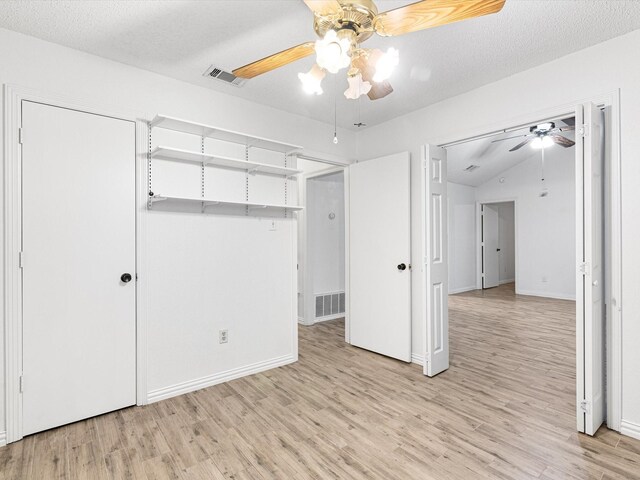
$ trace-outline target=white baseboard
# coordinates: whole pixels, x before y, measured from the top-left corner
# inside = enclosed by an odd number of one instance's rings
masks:
[[[476,286],[474,285],[472,286],[462,287],[450,290],[448,293],[449,294],[455,294],[462,293],[474,290],[476,290]]]
[[[569,294],[559,293],[545,292],[525,290],[520,289],[516,288],[516,294],[518,295],[535,296],[540,297],[557,299],[564,300],[571,300],[575,301],[576,299],[575,295]]]
[[[515,279],[513,278],[509,279],[507,279],[501,280],[499,281],[499,285],[507,284],[510,283],[514,283],[515,281]]]
[[[341,314],[336,314],[327,316],[319,317],[315,318],[314,323],[321,323],[321,322],[333,320],[345,317],[345,313],[339,313]]]
[[[620,427],[620,433],[640,440],[640,424],[638,424],[622,420]]]
[[[263,371],[293,363],[295,359],[293,354],[289,354],[284,356],[260,362],[219,373],[151,391],[148,394],[148,403],[151,403],[184,394],[232,380],[242,377],[258,373]]]
[[[422,354],[412,353],[411,356],[411,362],[419,365],[423,365],[424,363],[424,357]]]
[[[0,431],[0,446],[4,446],[7,444],[6,437],[6,431]]]

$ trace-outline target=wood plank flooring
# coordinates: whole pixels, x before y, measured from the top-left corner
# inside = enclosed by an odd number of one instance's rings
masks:
[[[435,378],[427,379],[418,365],[410,365],[345,345],[342,320],[300,328],[300,362],[147,406],[126,409],[31,436],[0,449],[0,478],[5,479],[381,479],[640,479],[640,442],[602,428],[594,438],[575,433],[574,303],[514,295],[512,285],[481,292],[471,292],[450,297],[451,337],[451,369]]]

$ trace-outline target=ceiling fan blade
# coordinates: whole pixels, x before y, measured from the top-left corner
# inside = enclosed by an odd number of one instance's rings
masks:
[[[520,138],[532,136],[533,135],[522,134],[521,135],[517,135],[515,136],[498,139],[492,141],[491,143],[495,143],[516,138]]]
[[[534,139],[530,138],[528,138],[522,142],[509,150],[511,152],[515,151],[521,148],[532,141]]]
[[[343,11],[340,4],[337,0],[304,0],[304,2],[313,12],[317,16],[327,16],[339,14]]]
[[[367,94],[371,100],[375,100],[383,98],[393,92],[393,88],[388,81],[384,81],[379,83],[371,82],[372,86],[371,90]]]
[[[262,74],[296,61],[310,55],[315,51],[313,42],[308,42],[282,51],[249,64],[235,69],[232,73],[238,77],[249,79]]]
[[[557,144],[565,148],[571,147],[571,146],[575,145],[575,142],[563,136],[557,134],[553,134],[548,136]]]
[[[373,81],[373,77],[375,73],[375,65],[380,56],[384,54],[382,51],[378,49],[367,50],[368,55],[361,55],[352,60],[352,67],[357,68],[361,73],[363,81],[368,81],[371,85],[371,89],[367,95],[371,100],[375,100],[383,98],[393,92],[393,89],[388,81],[378,82]]]
[[[379,35],[386,36],[400,35],[424,29],[443,25],[475,17],[496,13],[502,9],[506,0],[425,0],[394,9],[377,15],[374,20],[374,28]]]
[[[571,125],[573,126],[562,126],[557,129],[559,131],[563,131],[561,132],[567,131],[571,131],[575,130],[575,125]]]

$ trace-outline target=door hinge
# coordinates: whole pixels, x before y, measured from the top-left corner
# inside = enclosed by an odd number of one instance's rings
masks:
[[[24,253],[25,252],[21,251],[19,253],[19,267],[20,269],[24,268]]]
[[[18,140],[19,144],[23,145],[23,129],[21,126],[18,130]]]
[[[582,400],[580,403],[580,410],[587,414],[590,412],[590,402],[589,402],[586,400]]]
[[[588,264],[585,262],[583,262],[578,265],[578,269],[579,273],[583,275],[587,275],[588,269]]]
[[[24,389],[24,378],[22,374],[19,378],[19,393],[23,393]]]
[[[589,124],[584,124],[580,126],[578,130],[578,135],[579,133],[580,137],[584,138],[588,136],[591,129],[591,125]]]

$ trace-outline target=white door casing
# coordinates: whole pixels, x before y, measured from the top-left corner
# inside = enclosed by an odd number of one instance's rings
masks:
[[[22,189],[23,231],[22,247],[23,253],[23,431],[25,435],[135,404],[136,400],[135,237],[135,123],[38,103],[22,101],[22,144],[23,185]],[[121,282],[121,275],[126,272],[133,277],[129,283]]]
[[[448,243],[447,220],[447,172],[446,149],[425,144],[423,151],[424,196],[423,202],[425,215],[423,225],[423,248],[424,254],[423,267],[426,289],[423,308],[425,315],[425,352],[424,375],[434,376],[449,368],[448,311],[448,256],[447,247]]]
[[[579,431],[594,435],[604,420],[604,351],[605,331],[604,308],[603,228],[604,184],[604,122],[601,110],[591,102],[577,107],[576,114],[577,141],[576,198],[577,239],[576,243],[577,269],[576,299],[577,405],[577,426]]]
[[[499,283],[500,270],[499,263],[499,214],[497,208],[485,203],[482,207],[482,235],[483,243],[482,247],[483,257],[483,288],[488,288],[497,287]]]
[[[407,362],[411,362],[411,291],[410,224],[410,156],[406,152],[349,165],[349,257],[349,341],[353,345]]]

